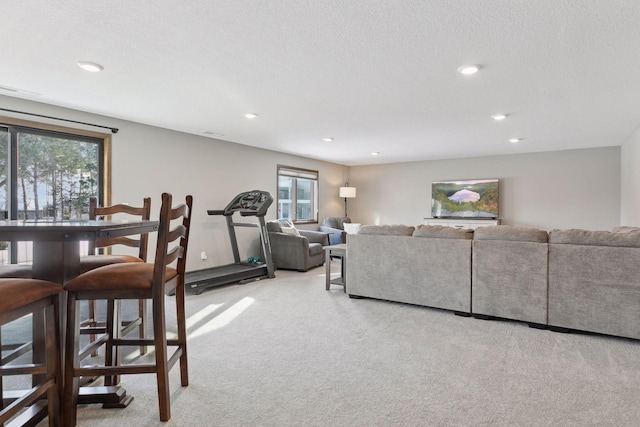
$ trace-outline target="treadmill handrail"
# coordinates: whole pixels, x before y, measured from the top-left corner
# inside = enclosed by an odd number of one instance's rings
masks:
[[[225,210],[207,210],[207,213],[210,215],[225,215]]]

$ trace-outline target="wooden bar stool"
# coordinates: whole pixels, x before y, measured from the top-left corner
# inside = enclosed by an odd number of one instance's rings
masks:
[[[48,416],[49,426],[59,426],[61,421],[60,406],[61,378],[61,358],[59,316],[59,295],[63,289],[61,285],[41,280],[17,278],[13,279],[3,278],[0,282],[0,327],[27,315],[32,315],[32,342],[4,353],[0,366],[0,389],[1,395],[0,426],[11,421],[11,425],[34,425]],[[4,376],[30,375],[32,384],[31,388],[23,393],[7,392],[4,387]],[[23,356],[31,351],[31,363],[24,363]]]
[[[89,242],[88,256],[80,257],[80,273],[84,273],[93,269],[112,264],[135,262],[147,262],[148,234],[143,234],[135,237],[123,237],[103,239]],[[94,220],[115,215],[126,215],[126,217],[138,217],[135,219],[150,220],[151,198],[144,198],[142,207],[135,207],[123,204],[101,207],[97,207],[97,198],[91,197],[89,208],[89,219]],[[138,300],[138,318],[122,321],[124,336],[137,327],[139,332],[139,338],[147,338],[146,324],[147,310],[146,300]],[[82,321],[83,334],[89,334],[91,341],[95,340],[97,333],[104,333],[104,322],[98,322],[95,301],[88,301],[88,318]],[[103,253],[105,249],[110,252],[112,248],[118,245],[139,249],[137,256],[124,254]],[[146,346],[140,346],[141,355],[146,353]],[[93,351],[91,355],[96,356],[98,351]]]
[[[186,267],[186,257],[191,218],[192,197],[187,195],[185,203],[172,208],[172,195],[163,193],[155,259],[154,263],[120,263],[93,269],[68,282],[64,287],[67,292],[67,323],[65,361],[64,407],[65,427],[75,426],[80,378],[90,376],[104,376],[106,385],[113,385],[119,375],[130,374],[156,373],[157,381],[160,421],[170,420],[169,370],[179,361],[181,385],[188,386],[184,275]],[[79,334],[80,326],[77,304],[82,300],[106,300],[108,307],[106,333],[100,340],[106,344],[105,366],[80,366]],[[152,305],[153,339],[136,339],[122,337],[119,322],[120,309],[118,301],[128,299],[150,299]],[[149,345],[153,346],[155,363],[121,365],[119,347]],[[167,339],[165,308],[166,295],[175,291],[177,338]],[[168,347],[176,347],[169,356]]]

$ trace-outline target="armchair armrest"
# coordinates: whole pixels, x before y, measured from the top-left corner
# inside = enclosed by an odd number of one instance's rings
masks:
[[[299,230],[300,235],[308,239],[309,243],[318,243],[324,246],[329,246],[329,234],[324,232],[319,231],[305,230]]]
[[[332,245],[346,243],[346,231],[339,229],[321,225],[319,228],[321,232],[329,233],[329,244]]]

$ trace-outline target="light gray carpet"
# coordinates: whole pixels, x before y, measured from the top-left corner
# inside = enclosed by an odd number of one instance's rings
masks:
[[[188,296],[189,334],[190,386],[181,388],[176,367],[172,373],[172,419],[166,423],[159,422],[153,375],[123,376],[123,386],[136,398],[128,408],[104,410],[97,406],[80,406],[78,416],[80,426],[369,426],[636,426],[640,419],[640,341],[581,334],[565,334],[528,328],[526,324],[458,317],[449,312],[380,301],[348,298],[337,285],[327,292],[324,288],[324,267],[305,273],[278,271],[276,279],[219,288]],[[336,259],[331,267],[338,272],[339,263]]]

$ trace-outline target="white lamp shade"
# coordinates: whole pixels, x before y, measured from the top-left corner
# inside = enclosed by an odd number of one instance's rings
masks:
[[[339,197],[344,198],[355,198],[356,196],[356,188],[354,187],[340,187],[339,192]]]

